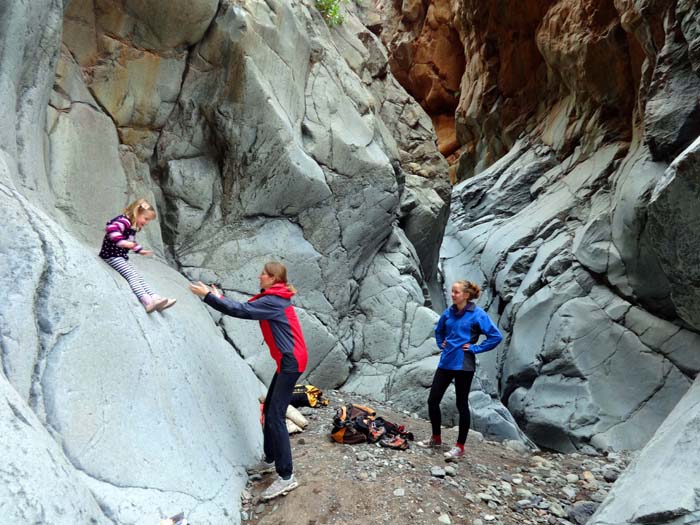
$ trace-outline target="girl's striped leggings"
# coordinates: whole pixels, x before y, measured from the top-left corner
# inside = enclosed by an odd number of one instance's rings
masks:
[[[121,257],[112,257],[103,260],[118,272],[126,279],[132,290],[142,303],[148,301],[154,294],[151,288],[147,285],[142,277],[129,262],[129,261]]]

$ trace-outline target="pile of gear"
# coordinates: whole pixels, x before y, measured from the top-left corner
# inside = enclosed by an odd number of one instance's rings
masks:
[[[333,421],[331,436],[333,440],[341,444],[378,443],[384,447],[400,450],[409,449],[409,441],[414,441],[414,435],[403,426],[388,421],[382,417],[377,415],[375,410],[363,405],[348,403],[337,409]]]

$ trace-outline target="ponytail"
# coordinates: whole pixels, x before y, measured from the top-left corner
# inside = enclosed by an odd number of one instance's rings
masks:
[[[280,283],[284,284],[291,293],[296,293],[296,288],[287,281],[287,271],[286,266],[282,263],[274,261],[269,261],[264,265],[264,269],[266,273],[274,278],[276,283]]]
[[[481,294],[481,288],[477,284],[467,280],[459,280],[453,283],[461,287],[463,292],[469,293],[469,300],[475,300],[479,298]]]

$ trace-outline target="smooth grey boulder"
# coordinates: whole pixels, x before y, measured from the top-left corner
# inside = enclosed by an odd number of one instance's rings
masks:
[[[700,193],[698,182],[700,175],[700,135],[688,148],[675,159],[655,188],[649,204],[649,236],[651,245],[670,284],[671,299],[678,315],[695,330],[700,330],[700,304],[697,299],[700,292],[700,248],[698,241],[697,228],[700,223],[700,214],[697,203]]]
[[[246,466],[259,457],[261,440],[257,400],[274,369],[255,322],[223,318],[201,303],[187,290],[187,278],[216,283],[235,299],[245,300],[258,291],[257,277],[264,262],[273,258],[284,261],[299,292],[294,301],[311,351],[306,379],[322,387],[363,385],[387,399],[400,401],[407,389],[396,386],[413,366],[432,356],[435,313],[427,307],[425,281],[433,271],[449,198],[445,163],[434,144],[430,119],[389,74],[382,44],[351,16],[344,29],[332,30],[303,3],[278,0],[236,2],[173,2],[164,8],[151,1],[114,2],[77,0],[63,6],[58,2],[11,3],[0,6],[0,99],[5,126],[0,132],[0,204],[8,216],[0,249],[0,280],[8,299],[0,308],[3,371],[16,409],[1,413],[3,428],[13,428],[29,409],[43,428],[7,440],[8,455],[17,457],[16,472],[38,480],[37,463],[23,460],[24,451],[62,450],[50,463],[64,473],[45,484],[7,485],[33,502],[22,511],[6,492],[0,502],[21,518],[38,513],[46,490],[72,484],[57,510],[69,520],[145,524],[187,508],[190,521],[201,523],[237,522]],[[135,266],[158,293],[179,299],[176,306],[162,314],[147,315],[124,280],[96,256],[107,221],[137,196],[154,203],[159,217],[138,234],[139,241],[156,251],[157,260],[132,255]],[[376,383],[361,374],[376,369]]]
[[[178,299],[177,307],[162,314],[148,315],[120,276],[18,193],[0,193],[3,209],[13,210],[17,221],[12,240],[2,240],[38,264],[21,266],[4,264],[0,273],[17,315],[24,313],[24,321],[9,316],[3,308],[4,340],[15,344],[3,345],[3,371],[20,397],[31,406],[41,423],[59,440],[66,459],[75,470],[84,474],[75,494],[88,487],[102,510],[110,519],[125,523],[146,523],[160,518],[159,509],[189,508],[198,503],[193,519],[216,521],[239,510],[220,489],[241,490],[246,480],[244,465],[252,463],[260,451],[261,436],[257,419],[257,395],[263,390],[249,369],[221,338],[205,307],[187,289],[185,279],[162,264],[145,258],[133,262],[156,291]],[[91,512],[89,506],[76,499],[74,515]],[[37,483],[27,497],[39,496],[47,487]],[[129,506],[120,505],[125,497],[132,502]]]
[[[681,525],[696,523],[700,520],[700,502],[698,498],[698,472],[700,468],[700,453],[697,436],[700,431],[700,379],[696,379],[692,386],[660,427],[654,436],[642,450],[639,455],[615,483],[607,497],[587,523],[591,525],[630,525],[639,523]]]
[[[482,390],[471,389],[469,400],[472,421],[470,426],[478,431],[487,439],[519,443],[531,450],[538,450],[537,446],[525,435],[518,425],[510,411],[502,404],[500,400],[489,395]],[[458,424],[458,416],[453,414],[453,421]]]
[[[0,500],[5,520],[9,523],[40,523],[65,524],[84,523],[107,524],[114,522],[105,516],[97,501],[54,439],[22,398],[4,377],[0,377],[0,428],[3,438],[0,442],[0,453],[3,458],[3,467],[0,472]]]

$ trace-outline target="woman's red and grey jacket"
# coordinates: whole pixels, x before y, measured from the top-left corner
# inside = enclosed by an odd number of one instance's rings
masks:
[[[308,360],[307,349],[296,313],[291,303],[291,298],[294,294],[285,284],[277,283],[251,298],[245,303],[234,301],[223,296],[219,297],[211,293],[207,294],[204,298],[204,302],[221,313],[234,317],[244,319],[259,320],[263,337],[277,366],[277,372],[304,372]]]

